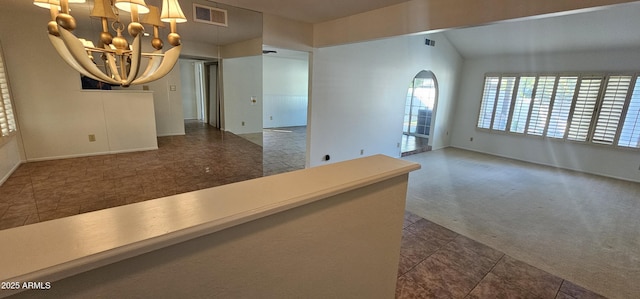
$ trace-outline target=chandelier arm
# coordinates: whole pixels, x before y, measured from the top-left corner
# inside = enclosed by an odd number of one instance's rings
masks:
[[[162,60],[161,64],[154,73],[150,74],[147,78],[139,78],[133,81],[131,85],[142,84],[156,80],[166,75],[171,71],[178,60],[182,46],[183,45],[178,45],[165,52],[164,57]]]
[[[163,55],[161,50],[155,50],[150,57],[148,62],[147,67],[141,76],[137,79],[135,80],[143,80],[145,79],[156,71],[160,65],[163,59],[163,56],[159,56],[159,55]],[[144,53],[146,57],[150,54]]]
[[[87,55],[84,46],[81,41],[70,32],[61,26],[57,26],[60,32],[60,36],[64,42],[71,55],[78,64],[82,68],[91,74],[98,78],[99,81],[115,84],[122,84],[103,73]]]
[[[122,80],[120,76],[119,70],[115,61],[114,54],[110,53],[105,53],[107,60],[107,64],[110,69],[113,76],[116,82],[117,81],[120,85]],[[106,48],[110,47],[107,45],[105,45],[105,49]]]
[[[49,34],[49,38],[52,44],[58,53],[65,62],[75,70],[83,75],[91,78],[96,80],[100,80],[97,77],[88,72],[77,63],[72,56],[64,44],[64,41],[60,37]]]
[[[129,73],[126,80],[123,84],[123,86],[129,86],[136,78],[138,74],[140,68],[141,52],[142,52],[141,45],[141,38],[142,34],[138,34],[134,39],[132,44],[133,48],[133,51],[130,56],[131,60],[130,66]]]

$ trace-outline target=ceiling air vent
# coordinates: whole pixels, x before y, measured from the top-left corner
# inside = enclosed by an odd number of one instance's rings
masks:
[[[194,17],[194,21],[204,23],[228,27],[227,18],[227,11],[222,9],[210,7],[194,3],[193,6]]]

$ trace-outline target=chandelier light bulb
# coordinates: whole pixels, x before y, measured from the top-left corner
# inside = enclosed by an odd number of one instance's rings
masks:
[[[90,16],[101,20],[102,30],[97,39],[97,47],[89,40],[80,39],[72,33],[77,27],[76,19],[70,14],[69,3],[82,3],[86,0],[33,0],[35,5],[50,10],[51,18],[47,25],[50,41],[63,60],[82,75],[113,85],[119,85],[125,87],[147,83],[161,78],[171,71],[177,62],[182,47],[177,29],[176,23],[187,22],[177,0],[163,0],[162,19],[157,7],[149,6],[142,0],[116,0],[112,7],[112,0],[95,0]],[[155,51],[150,53],[142,52],[141,40],[143,33],[147,32],[142,23],[153,27],[154,36],[151,43]],[[174,47],[162,53],[163,42],[159,36],[159,27],[165,27],[161,21],[170,23],[170,32],[166,39]],[[131,12],[131,21],[127,27],[127,31],[133,40],[129,42],[122,34],[126,26],[120,22],[118,12],[120,10]],[[140,70],[146,61],[146,67],[144,71]],[[115,37],[111,32],[116,32]]]

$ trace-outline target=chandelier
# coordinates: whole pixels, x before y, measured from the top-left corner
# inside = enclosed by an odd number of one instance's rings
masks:
[[[176,28],[178,23],[187,22],[177,0],[163,0],[162,12],[156,7],[147,4],[142,0],[95,0],[90,16],[100,18],[102,27],[97,46],[91,41],[76,37],[72,32],[76,27],[76,22],[74,17],[70,15],[69,3],[82,3],[86,0],[34,0],[34,4],[50,10],[51,20],[48,24],[49,37],[52,44],[64,61],[81,74],[90,78],[111,84],[126,87],[133,85],[144,84],[161,78],[171,71],[178,60],[182,45]],[[151,44],[155,51],[148,53],[142,52],[141,36],[145,33],[145,29],[141,23],[153,26],[153,38]],[[170,32],[167,39],[172,48],[163,53],[163,42],[159,37],[159,27],[164,27],[163,21],[170,23]],[[126,29],[133,40],[131,44],[122,36],[125,26],[120,21],[119,14],[120,10],[129,12],[131,16],[131,21]],[[140,70],[143,59],[147,60],[146,68],[142,73]],[[111,28],[116,34],[115,38],[109,31],[109,20],[112,20]],[[141,20],[140,15],[144,16]]]

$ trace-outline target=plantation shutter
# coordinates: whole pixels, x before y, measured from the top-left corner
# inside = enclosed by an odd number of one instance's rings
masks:
[[[494,109],[500,77],[485,77],[485,81],[478,122],[477,125],[478,128],[482,128],[489,129],[491,126],[492,117]]]
[[[567,126],[567,119],[568,119],[572,103],[578,78],[576,77],[560,77],[557,86],[552,109],[546,136],[554,138],[564,138],[565,133]]]
[[[601,103],[592,140],[593,143],[606,144],[613,144],[620,120],[631,81],[632,77],[630,76],[610,76],[606,86],[605,92]]]
[[[12,133],[16,131],[16,125],[14,117],[9,88],[8,77],[6,73],[5,67],[3,59],[3,52],[0,44],[0,95],[2,100],[0,102],[0,136],[7,136]]]
[[[500,81],[499,90],[498,96],[496,100],[495,111],[494,115],[495,115],[492,126],[493,130],[505,131],[506,129],[509,113],[511,106],[512,98],[516,80],[516,77],[502,77]]]
[[[636,78],[636,81],[634,89],[627,108],[627,111],[622,130],[619,138],[618,145],[620,146],[627,147],[640,148],[640,83]]]
[[[592,120],[600,89],[602,82],[602,78],[598,77],[585,77],[580,80],[579,88],[573,113],[567,138],[568,140],[579,141],[586,141],[588,138],[590,126]]]
[[[539,77],[534,99],[533,100],[532,108],[527,134],[542,136],[547,122],[549,110],[555,84],[556,78],[555,76],[542,76]]]
[[[511,123],[510,127],[510,131],[518,133],[524,133],[533,94],[533,90],[536,82],[536,77],[521,77],[519,81],[515,99],[514,109]]]

